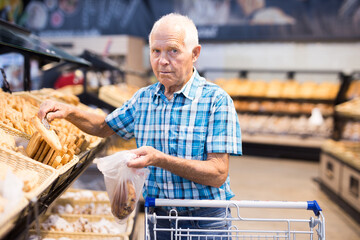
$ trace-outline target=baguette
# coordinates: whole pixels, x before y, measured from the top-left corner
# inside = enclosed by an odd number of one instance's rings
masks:
[[[43,161],[44,164],[49,164],[50,160],[51,159],[53,155],[56,150],[55,150],[51,148],[50,148],[46,156]]]
[[[43,162],[46,156],[50,149],[50,145],[48,144],[46,144],[45,147],[41,153],[41,154],[37,160],[40,162]]]
[[[44,149],[47,144],[45,140],[43,140],[42,139],[41,144],[34,157],[33,158],[33,159],[38,161],[38,160]]]
[[[35,132],[32,136],[27,146],[25,152],[26,150],[27,155],[31,158],[33,158],[36,154],[36,153],[40,146],[41,142],[41,135],[37,132]]]
[[[31,121],[35,127],[43,137],[46,142],[53,148],[56,150],[61,150],[62,148],[59,138],[53,130],[47,130],[43,124],[40,121],[38,117],[35,116],[31,118]]]

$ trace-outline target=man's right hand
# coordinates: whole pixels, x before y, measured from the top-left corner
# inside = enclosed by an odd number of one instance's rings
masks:
[[[46,100],[41,104],[38,112],[38,116],[40,120],[46,118],[48,122],[50,122],[55,119],[58,118],[62,118],[66,119],[67,117],[71,112],[71,106],[63,103],[50,100]]]
[[[93,135],[101,137],[106,137],[110,136],[115,133],[108,125],[105,120],[105,116],[98,114],[85,111],[72,105],[50,100],[46,100],[41,104],[39,109],[38,116],[41,120],[46,117],[49,123],[50,122],[55,119],[64,119],[70,122],[84,132]]]

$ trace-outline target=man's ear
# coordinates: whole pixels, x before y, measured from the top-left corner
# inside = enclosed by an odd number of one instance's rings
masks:
[[[196,62],[199,56],[200,56],[201,46],[202,45],[197,45],[197,46],[193,48],[192,53],[192,61],[195,62]]]

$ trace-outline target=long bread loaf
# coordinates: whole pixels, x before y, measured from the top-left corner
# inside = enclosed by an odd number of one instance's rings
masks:
[[[53,130],[47,130],[43,124],[41,123],[39,118],[35,116],[31,118],[31,121],[36,129],[37,129],[44,139],[53,149],[57,150],[61,150],[62,148],[59,138]]]

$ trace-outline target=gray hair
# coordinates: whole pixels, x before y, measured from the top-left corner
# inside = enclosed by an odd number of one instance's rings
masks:
[[[151,31],[148,38],[149,38],[149,43],[151,46],[151,36],[154,31],[160,24],[165,23],[169,23],[169,21],[175,21],[177,25],[181,27],[185,32],[185,36],[184,41],[185,46],[191,50],[198,45],[199,45],[198,32],[196,27],[194,23],[189,17],[176,13],[171,13],[163,16],[155,22]]]

